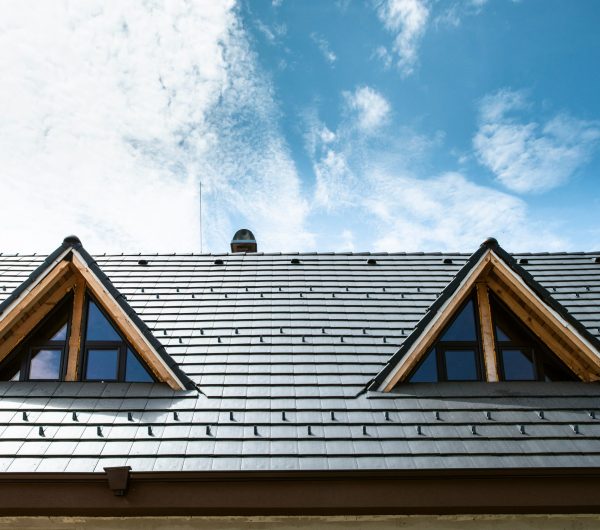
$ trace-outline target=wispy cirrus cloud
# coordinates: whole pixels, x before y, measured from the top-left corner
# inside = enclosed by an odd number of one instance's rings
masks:
[[[426,0],[379,0],[376,4],[377,15],[383,24],[385,29],[394,35],[393,50],[397,56],[397,65],[403,75],[407,76],[413,73],[418,60],[418,49],[421,39],[425,32],[430,14],[430,9]],[[383,58],[389,53],[381,46],[378,50],[378,55]]]
[[[327,62],[331,64],[335,63],[337,60],[337,56],[331,49],[329,42],[324,38],[316,33],[312,32],[310,36],[312,41],[316,44],[319,50]]]
[[[356,115],[356,125],[362,132],[372,132],[379,128],[387,122],[391,111],[391,106],[385,97],[378,91],[368,86],[362,86],[351,92],[345,92],[344,97],[349,109]]]
[[[347,106],[347,112],[336,128],[330,129],[313,113],[307,121],[309,132],[306,137],[307,151],[311,157],[316,179],[314,208],[322,208],[339,218],[338,232],[330,233],[330,239],[344,242],[342,246],[355,249],[362,235],[370,240],[369,250],[388,251],[445,250],[473,250],[489,235],[495,235],[510,250],[556,249],[565,247],[566,242],[555,235],[552,226],[542,224],[532,218],[526,202],[515,196],[474,182],[463,173],[451,171],[431,173],[426,162],[434,148],[439,148],[444,140],[443,133],[429,137],[408,128],[392,128],[391,123],[381,122],[378,128],[366,132],[360,125],[360,116]],[[352,234],[352,238],[340,237],[339,233]],[[348,95],[341,96],[347,104]]]
[[[262,249],[302,248],[311,244],[312,237],[305,227],[307,208],[295,166],[278,127],[278,110],[268,78],[259,70],[233,1],[199,3],[185,2],[163,4],[87,2],[83,3],[10,1],[0,22],[0,67],[4,75],[0,88],[0,155],[2,195],[0,246],[4,250],[47,250],[58,244],[64,235],[75,231],[91,250],[197,250],[199,246],[198,181],[203,181],[205,250],[225,251],[234,229],[249,224],[261,237]]]
[[[479,129],[472,140],[479,161],[494,173],[499,182],[514,192],[542,192],[564,184],[583,166],[587,163],[600,142],[600,123],[578,119],[566,112],[560,113],[544,121],[529,119],[527,112],[531,105],[525,92],[508,89],[502,89],[481,99],[479,111],[480,119]]]
[[[366,207],[377,218],[378,234],[374,244],[376,249],[382,251],[400,250],[415,251],[425,249],[472,250],[488,236],[492,235],[498,238],[503,245],[512,250],[553,249],[564,248],[565,242],[549,229],[542,226],[531,219],[525,202],[514,196],[475,183],[459,172],[449,172],[425,178],[388,172],[378,172],[373,175],[373,190],[366,200]]]

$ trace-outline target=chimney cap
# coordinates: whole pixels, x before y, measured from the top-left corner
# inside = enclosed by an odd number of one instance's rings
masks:
[[[257,252],[257,243],[254,235],[251,230],[247,229],[239,229],[235,234],[231,242],[231,249],[233,253],[242,252]]]

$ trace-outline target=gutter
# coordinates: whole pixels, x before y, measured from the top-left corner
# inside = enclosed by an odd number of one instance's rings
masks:
[[[0,516],[101,516],[244,515],[322,515],[528,513],[600,513],[600,468],[483,469],[327,471],[131,472],[126,468],[107,468],[107,473],[0,473]],[[111,485],[111,470],[126,471],[127,479],[125,485],[113,476]]]

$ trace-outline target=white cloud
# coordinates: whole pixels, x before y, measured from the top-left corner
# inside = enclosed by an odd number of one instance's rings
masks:
[[[225,251],[234,229],[246,224],[256,232],[262,249],[304,248],[313,241],[304,228],[307,206],[301,195],[298,176],[278,127],[278,116],[269,81],[258,70],[232,1],[154,4],[133,2],[28,2],[19,0],[6,5],[0,24],[0,146],[0,183],[2,191],[0,246],[3,250],[48,250],[58,245],[66,233],[76,232],[90,250],[197,250],[199,245],[198,210],[198,178],[203,179],[205,239],[211,251]]]
[[[385,124],[389,116],[391,109],[390,105],[386,99],[377,91],[367,86],[357,88],[353,93],[344,93],[344,96],[350,109],[356,113],[356,119],[358,128],[365,132],[373,131]]]
[[[258,30],[266,39],[269,43],[273,45],[277,43],[280,38],[285,36],[287,32],[287,26],[284,24],[276,24],[272,26],[269,26],[257,18],[255,21],[255,25]]]
[[[372,57],[376,58],[381,61],[383,65],[386,70],[391,68],[393,61],[393,57],[385,46],[380,46],[373,52]]]
[[[426,29],[430,11],[427,4],[424,0],[380,0],[377,4],[377,14],[387,31],[394,34],[394,43],[393,48],[398,56],[397,64],[403,74],[408,76],[414,72],[418,57],[417,52],[420,41]]]
[[[338,246],[335,250],[337,252],[355,252],[354,234],[351,230],[347,230],[347,229],[342,231]]]
[[[357,182],[349,166],[344,154],[328,149],[324,157],[314,163],[314,169],[317,181],[315,196],[316,205],[325,207],[328,210],[338,209],[351,204],[355,198],[355,191]]]
[[[558,114],[544,122],[528,120],[522,114],[530,107],[525,92],[505,89],[483,98],[480,105],[480,125],[473,142],[479,161],[493,172],[498,180],[508,188],[517,192],[541,192],[557,187],[569,180],[590,159],[600,139],[600,124],[578,119],[566,113]]]
[[[366,208],[379,219],[379,236],[375,242],[375,249],[381,251],[450,250],[475,249],[487,236],[494,236],[511,250],[556,249],[565,244],[548,230],[542,229],[529,219],[526,204],[518,198],[469,181],[464,175],[449,172],[429,179],[421,179],[410,176],[387,173],[376,173],[373,177],[372,190],[366,200]]]
[[[328,41],[322,37],[315,33],[311,33],[311,38],[318,48],[325,59],[328,63],[333,64],[337,60],[337,56],[331,49]]]
[[[352,234],[351,249],[364,244],[367,250],[389,251],[450,250],[473,251],[487,236],[495,236],[509,250],[549,250],[565,248],[566,242],[553,234],[557,225],[542,224],[532,217],[526,203],[516,196],[474,183],[463,174],[455,172],[431,174],[427,168],[432,149],[444,143],[444,135],[438,132],[431,137],[423,136],[410,129],[385,126],[367,135],[356,124],[356,116],[348,114],[332,132],[312,112],[307,119],[306,147],[312,162],[316,180],[313,216],[320,214],[319,208],[327,212],[330,223],[319,236],[331,241],[344,241],[339,234],[346,230]],[[323,135],[324,129],[332,133]],[[343,248],[351,248],[344,242]]]

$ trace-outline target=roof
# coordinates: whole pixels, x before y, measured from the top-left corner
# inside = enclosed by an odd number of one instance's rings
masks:
[[[0,383],[0,471],[101,471],[105,466],[130,465],[134,471],[184,470],[433,469],[522,467],[600,467],[600,386],[586,383],[527,383],[403,385],[390,394],[365,391],[469,258],[469,254],[261,254],[217,255],[94,255],[94,260],[179,366],[200,389],[175,392],[164,385],[105,383]],[[600,264],[594,262],[600,253],[546,253],[513,256],[529,260],[521,266],[597,340],[600,336]],[[8,297],[44,260],[44,256],[0,255],[0,300]]]

